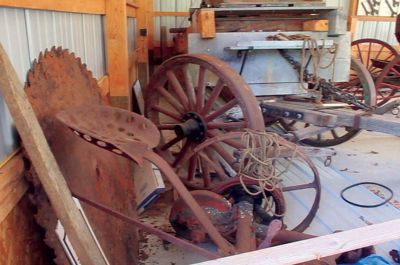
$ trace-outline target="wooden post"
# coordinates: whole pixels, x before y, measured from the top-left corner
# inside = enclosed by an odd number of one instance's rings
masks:
[[[26,96],[23,85],[20,81],[6,53],[0,43],[0,89],[8,106],[14,120],[15,124],[24,144],[26,150],[55,211],[58,217],[63,225],[74,248],[82,263],[86,265],[104,265],[106,264],[83,218],[73,200],[69,189],[65,180],[49,147],[45,137],[33,110]]]
[[[140,82],[142,88],[145,89],[148,83],[149,79],[149,66],[148,62],[149,54],[148,50],[149,48],[149,35],[151,32],[149,29],[149,25],[148,21],[149,17],[149,11],[153,12],[152,0],[137,0],[139,7],[137,14],[137,51],[138,73],[138,78]],[[148,10],[150,7],[151,4],[151,10]]]
[[[200,33],[202,38],[215,38],[216,36],[216,29],[215,16],[215,12],[213,11],[201,10],[199,14],[198,22],[199,22]]]
[[[108,66],[107,69],[109,78],[110,94],[110,99],[113,106],[131,110],[131,90],[129,87],[129,70],[128,47],[127,11],[126,6],[126,0],[106,0],[106,26],[107,28],[106,33]]]

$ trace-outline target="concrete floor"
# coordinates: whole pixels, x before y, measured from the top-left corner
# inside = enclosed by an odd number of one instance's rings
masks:
[[[395,195],[391,205],[398,209],[400,204],[396,206],[397,200],[400,200],[399,188],[400,170],[400,137],[389,136],[382,134],[363,131],[355,138],[350,141],[335,147],[337,153],[334,157],[330,167],[338,173],[351,178],[353,182],[366,181],[372,181],[381,183],[393,188]],[[165,244],[156,237],[149,235],[143,235],[142,245],[140,250],[143,264],[160,264],[181,265],[197,263],[205,260],[204,258],[180,249],[170,244]],[[170,229],[167,221],[168,217],[168,199],[160,200],[142,218],[147,221],[160,227]],[[324,215],[327,211],[322,203],[317,217],[315,222],[319,222],[324,219]],[[310,228],[313,233],[317,231]],[[354,219],[359,219],[357,214]],[[355,209],[359,215],[359,209]],[[340,193],[338,189],[335,193]],[[387,253],[387,248],[383,251]],[[340,227],[341,223],[336,226]]]

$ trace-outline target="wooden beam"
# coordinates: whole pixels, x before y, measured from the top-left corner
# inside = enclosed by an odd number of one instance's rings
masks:
[[[129,86],[132,87],[135,83],[137,79],[137,56],[136,51],[131,54],[130,53],[129,60]]]
[[[47,10],[51,11],[72,12],[77,13],[100,14],[105,14],[105,0],[87,0],[83,1],[69,0],[56,1],[52,0],[0,0],[0,6],[5,7],[23,8],[32,9]]]
[[[211,11],[206,10],[202,10],[199,12],[199,16],[198,18],[200,34],[202,38],[215,38],[216,36],[216,29],[215,16],[215,12],[211,10]]]
[[[149,31],[148,26],[148,10],[147,12],[148,5],[147,0],[138,0],[138,3],[140,7],[138,10],[137,17],[137,40],[138,58],[138,62],[147,64],[148,62],[148,35]]]
[[[24,172],[24,163],[20,151],[18,154],[13,156],[4,166],[0,168],[0,223],[4,221],[8,215],[14,208],[25,193],[28,187],[26,182],[23,176]]]
[[[132,7],[128,5],[127,4],[127,9],[126,7],[127,13],[127,17],[136,17],[137,15],[137,8]]]
[[[108,70],[110,93],[110,99],[113,106],[131,110],[131,91],[129,87],[129,75],[128,70],[129,66],[128,57],[128,44],[127,19],[126,0],[106,0],[106,34],[108,66]]]
[[[126,0],[126,5],[134,8],[139,8],[139,7],[136,3],[131,0]]]
[[[14,120],[17,129],[33,165],[53,207],[55,212],[63,225],[76,252],[83,264],[102,265],[106,264],[81,214],[73,201],[71,193],[52,153],[30,103],[24,91],[24,87],[4,50],[0,43],[0,90]]]
[[[109,79],[108,75],[104,75],[103,77],[98,80],[98,83],[102,97],[109,97],[110,93],[110,86]]]
[[[351,18],[355,18],[359,21],[368,21],[385,22],[396,22],[396,17],[377,16],[376,16],[355,16]]]
[[[154,0],[148,0],[147,3],[147,9],[146,11],[147,15],[146,19],[147,23],[148,34],[147,38],[148,44],[148,49],[152,50],[154,47],[154,34],[155,30],[154,19],[154,15],[153,11],[154,7]]]
[[[392,221],[368,226],[360,228],[301,241],[247,253],[220,259],[210,261],[198,264],[207,265],[235,265],[243,264],[262,265],[266,264],[283,265],[290,265],[315,260],[345,252],[398,239],[400,238],[400,229],[393,229],[400,226],[400,219]]]
[[[190,12],[173,12],[159,11],[155,11],[154,13],[153,11],[153,16],[159,17],[160,16],[166,16],[183,17],[190,17]]]

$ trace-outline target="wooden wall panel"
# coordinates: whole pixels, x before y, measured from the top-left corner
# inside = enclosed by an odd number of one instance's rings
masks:
[[[33,216],[34,215],[33,208],[29,200],[28,195],[25,195],[19,202],[16,207],[12,210],[4,221],[0,223],[0,264],[5,265],[52,265],[52,253],[45,245],[42,240],[43,232],[39,226],[36,223]]]

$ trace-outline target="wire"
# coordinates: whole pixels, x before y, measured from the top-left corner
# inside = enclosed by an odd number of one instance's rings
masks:
[[[388,187],[382,184],[377,183],[373,182],[361,182],[349,186],[341,191],[341,198],[348,203],[352,205],[364,208],[373,208],[381,206],[387,203],[392,199],[394,194],[392,190]],[[365,185],[367,184],[374,185],[375,185],[383,188],[387,190],[390,194],[389,198],[382,202],[378,204],[372,205],[365,205],[356,203],[351,201],[346,198],[345,199],[344,193],[350,189],[358,186]]]

